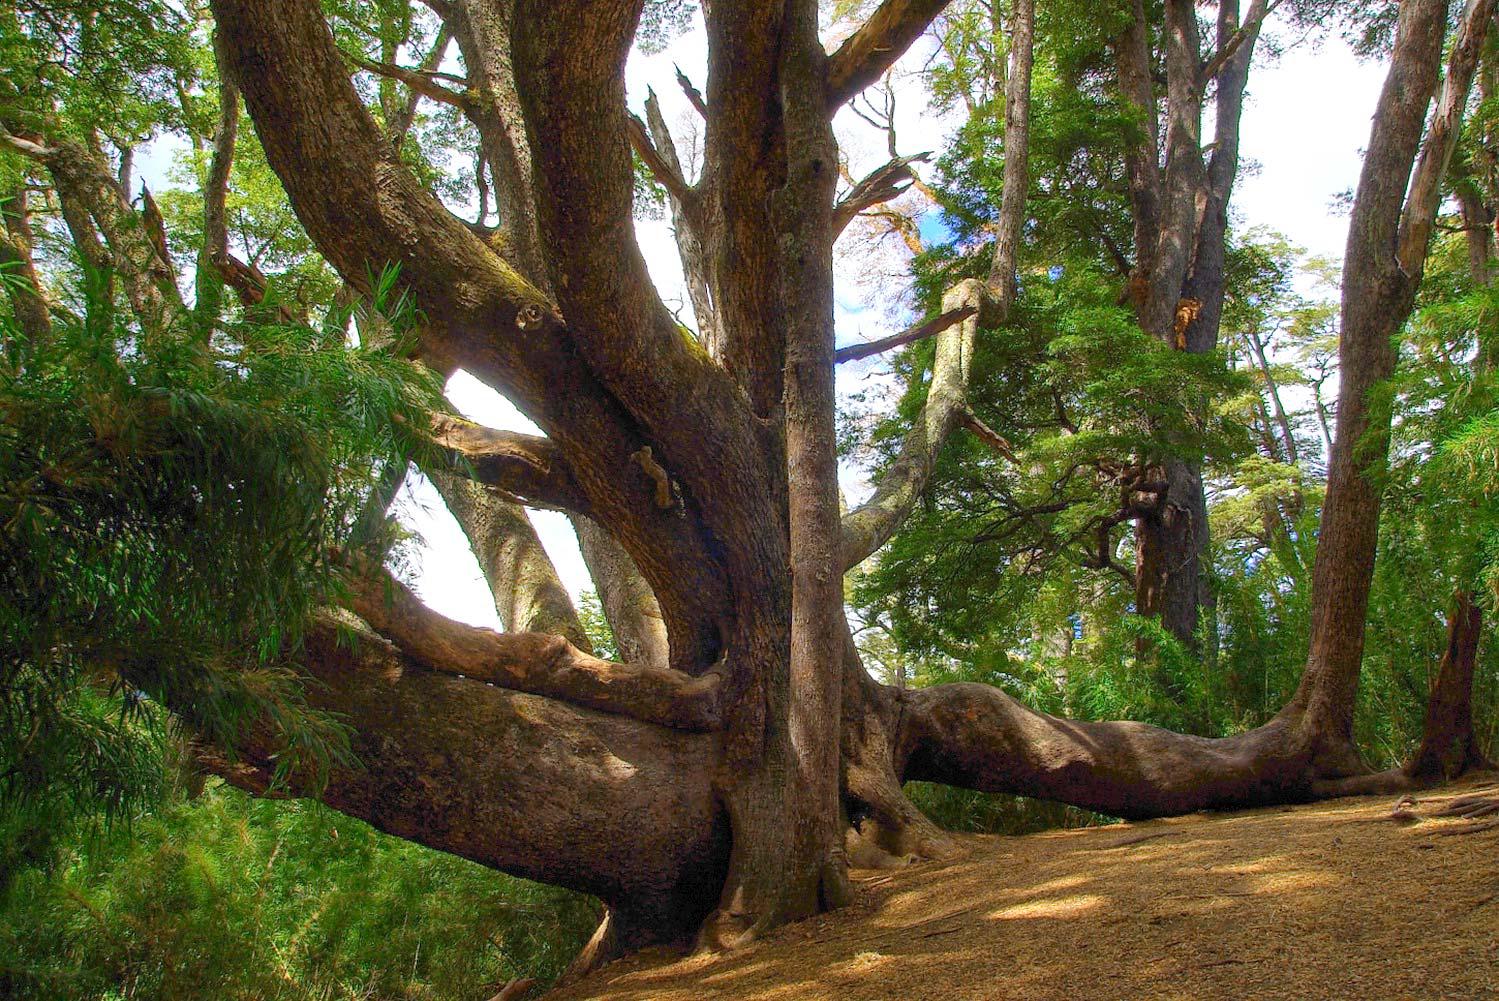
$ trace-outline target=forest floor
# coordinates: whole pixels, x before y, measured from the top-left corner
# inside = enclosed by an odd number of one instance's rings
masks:
[[[1448,837],[1473,822],[1428,819],[1401,825],[1390,818],[1395,797],[1382,796],[1012,837],[964,837],[959,857],[893,871],[855,871],[856,902],[846,910],[786,927],[749,948],[729,955],[676,960],[644,956],[615,963],[550,998],[625,1001],[882,999],[1187,998],[1499,998],[1499,827]],[[1418,815],[1475,790],[1499,794],[1499,776],[1490,774],[1419,794]]]

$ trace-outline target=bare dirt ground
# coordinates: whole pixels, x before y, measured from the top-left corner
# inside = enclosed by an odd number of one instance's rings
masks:
[[[731,955],[677,960],[643,957],[612,964],[551,1000],[696,1001],[700,999],[844,999],[1233,998],[1499,998],[1499,827],[1450,837],[1475,822],[1431,818],[1403,824],[1390,820],[1394,798],[1385,796],[1015,837],[969,837],[959,857],[891,872],[855,871],[857,902],[846,910],[781,929],[764,941]],[[1499,776],[1491,774],[1418,795],[1417,814],[1433,812],[1462,794],[1499,795]]]

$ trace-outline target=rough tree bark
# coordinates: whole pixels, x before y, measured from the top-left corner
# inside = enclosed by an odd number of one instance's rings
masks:
[[[352,285],[393,262],[428,317],[420,350],[436,364],[461,366],[506,394],[547,434],[542,440],[459,425],[436,427],[438,441],[474,458],[472,472],[520,500],[582,514],[618,544],[654,596],[668,640],[665,662],[607,663],[554,636],[493,632],[446,621],[376,574],[354,597],[353,642],[341,642],[333,619],[315,622],[307,647],[311,700],[349,720],[362,767],[334,769],[325,800],[384,829],[516,874],[595,893],[610,909],[585,961],[655,944],[727,945],[839,901],[845,841],[863,860],[941,854],[950,844],[901,794],[907,777],[1041,796],[1135,817],[1302,798],[1344,790],[1359,770],[1349,729],[1379,497],[1364,475],[1378,464],[1356,448],[1372,425],[1366,400],[1419,269],[1441,175],[1493,0],[1470,2],[1409,203],[1403,197],[1439,64],[1446,17],[1443,0],[1407,0],[1353,215],[1338,436],[1314,589],[1314,640],[1301,691],[1269,725],[1224,741],[1187,737],[1135,723],[1078,723],[1037,713],[987,685],[893,690],[868,678],[849,642],[841,607],[840,572],[898,524],[902,499],[839,523],[832,439],[832,254],[837,156],[828,120],[841,102],[884,72],[943,4],[889,0],[831,56],[820,47],[813,0],[706,6],[710,48],[704,173],[693,189],[721,353],[713,358],[679,328],[650,285],[631,222],[632,136],[622,72],[641,6],[628,0],[431,0],[450,20],[466,62],[496,75],[475,114],[524,143],[531,170],[512,175],[534,204],[535,256],[476,235],[415,182],[359,102],[316,0],[213,0],[229,68],[298,216],[326,257]],[[231,780],[264,793],[270,764],[253,739],[238,764],[219,763]],[[994,293],[1005,302],[1014,265],[1001,246]],[[947,362],[962,373],[972,334],[957,336]],[[939,445],[945,419],[920,432],[922,453]],[[1185,262],[1165,276],[1174,297],[1190,272]],[[480,15],[496,18],[488,36],[471,29]],[[1012,64],[1012,99],[1029,93]],[[1193,5],[1172,1],[1181,29]]]

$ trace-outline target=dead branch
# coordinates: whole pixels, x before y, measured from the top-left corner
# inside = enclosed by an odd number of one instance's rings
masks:
[[[925,152],[892,159],[858,181],[836,205],[833,214],[833,233],[841,233],[856,215],[864,210],[896,198],[915,182],[916,176],[911,164],[915,162],[927,162],[931,154]]]
[[[863,359],[900,347],[939,333],[977,313],[977,306],[965,305],[947,311],[937,316],[889,337],[867,343],[847,346],[835,352],[835,363],[841,363]]]
[[[685,180],[678,169],[665,157],[652,141],[647,126],[638,116],[631,114],[628,119],[628,132],[631,145],[655,178],[685,210],[691,211],[697,205],[696,192]]]

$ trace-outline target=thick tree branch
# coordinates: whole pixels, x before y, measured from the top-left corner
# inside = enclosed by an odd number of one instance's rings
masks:
[[[121,279],[132,308],[148,337],[164,334],[185,311],[173,268],[163,246],[130,205],[129,199],[100,153],[71,138],[60,134],[51,137],[41,160],[51,174],[60,198],[70,199],[86,210],[97,224],[109,248],[111,269]]]
[[[471,477],[481,483],[498,488],[526,505],[587,514],[590,506],[559,449],[546,438],[489,428],[452,415],[433,415],[432,440],[450,453],[455,461],[453,472]]]
[[[635,931],[658,922],[652,941],[626,940],[624,946],[688,940],[712,902],[727,865],[728,829],[711,787],[712,738],[500,688],[423,667],[354,620],[324,616],[311,622],[303,658],[313,682],[306,688],[312,707],[338,714],[351,729],[355,766],[334,768],[317,798],[384,831],[509,873],[597,895]],[[273,744],[253,736],[238,748],[236,784],[258,793],[271,785]],[[309,791],[294,784],[284,794],[301,796]]]
[[[976,279],[968,279],[948,290],[943,301],[944,315],[963,312],[966,317],[946,327],[938,336],[926,401],[920,414],[904,438],[895,460],[880,473],[873,495],[858,508],[844,516],[842,531],[842,562],[844,570],[856,566],[884,544],[906,518],[929,479],[942,447],[966,410],[968,378],[980,315],[985,305],[992,301],[988,289]]]
[[[864,24],[830,56],[828,68],[829,92],[828,107],[833,111],[880,78],[947,5],[948,0],[885,0]]]
[[[778,231],[768,209],[785,172],[784,127],[779,110],[782,100],[777,70],[783,31],[784,4],[733,4],[714,4],[706,9],[709,51],[703,169],[698,185],[703,194],[705,224],[703,241],[711,267],[710,286],[722,336],[718,356],[739,386],[748,393],[755,416],[774,421],[783,401],[786,312],[780,301]]]
[[[1312,797],[1314,783],[1327,771],[1315,761],[1315,747],[1298,742],[1293,716],[1283,713],[1265,726],[1231,738],[1213,739],[1175,733],[1137,722],[1084,722],[1055,717],[1033,710],[994,687],[962,682],[906,691],[897,761],[902,779],[939,782],[989,792],[1018,794],[1060,801],[1133,820],[1215,808],[1243,807]]]
[[[1427,137],[1422,176],[1406,193],[1425,129],[1427,110],[1438,82],[1448,8],[1444,0],[1403,0],[1388,74],[1379,98],[1350,221],[1342,290],[1337,421],[1313,570],[1309,658],[1294,704],[1305,706],[1310,724],[1346,743],[1352,743],[1353,711],[1363,653],[1364,629],[1378,543],[1381,486],[1388,453],[1390,410],[1379,403],[1376,387],[1393,374],[1396,362],[1395,334],[1411,312],[1425,254],[1424,230],[1435,207],[1422,192],[1440,182],[1440,169],[1449,156],[1445,148],[1467,95],[1456,90],[1467,74],[1462,67],[1493,21],[1493,0],[1469,0],[1447,89]],[[1402,250],[1411,254],[1407,262],[1396,257]]]
[[[559,636],[520,632],[501,633],[453,621],[428,608],[402,584],[384,572],[363,574],[353,582],[351,609],[416,662],[430,670],[460,676],[517,691],[560,699],[578,705],[679,729],[711,732],[720,725],[720,692],[723,677],[715,672],[693,676],[643,665],[616,664],[587,655]]]
[[[367,284],[368,276],[393,263],[428,319],[420,350],[440,367],[460,365],[507,396],[558,444],[589,500],[594,514],[626,545],[655,589],[673,637],[673,653],[705,669],[717,659],[721,641],[717,635],[727,596],[724,576],[693,522],[660,516],[629,457],[643,445],[646,431],[594,374],[609,367],[580,364],[572,332],[545,296],[431,197],[404,166],[360,103],[318,4],[309,0],[214,0],[235,80],[240,84],[271,166],[280,177],[297,214],[324,255],[355,288]],[[621,98],[615,133],[626,196],[621,234],[627,233],[630,177]],[[651,408],[680,420],[673,393],[657,383]],[[587,228],[592,252],[617,263],[612,243]],[[587,150],[568,157],[580,170],[597,162],[597,146],[578,138]],[[687,417],[680,433],[725,422]],[[707,396],[692,376],[668,383]],[[577,302],[579,322],[599,319]],[[607,320],[628,326],[631,317],[610,313]],[[728,421],[735,432],[744,434],[743,421]],[[689,350],[674,325],[669,334]],[[594,290],[608,298],[612,284]],[[727,444],[721,454],[739,454]],[[571,256],[571,244],[557,253]]]
[[[1119,93],[1126,110],[1136,116],[1126,140],[1125,157],[1130,189],[1136,254],[1135,271],[1130,280],[1137,312],[1143,305],[1158,238],[1163,197],[1158,145],[1158,116],[1153,84],[1149,25],[1142,0],[1132,0],[1131,16],[1124,29],[1113,41]]]
[[[647,433],[654,459],[681,489],[683,519],[653,507],[655,518],[698,527],[714,540],[714,549],[731,579],[760,580],[785,571],[784,539],[765,528],[765,514],[779,509],[772,495],[781,475],[772,461],[769,440],[732,377],[681,330],[656,293],[635,235],[632,211],[633,178],[622,68],[634,35],[630,5],[613,0],[593,0],[560,8],[540,0],[519,0],[513,45],[517,78],[536,163],[541,229],[577,353]],[[667,612],[667,590],[683,586],[679,574],[654,575],[642,560],[645,552],[626,544]],[[626,542],[613,521],[601,519],[616,537]],[[673,632],[672,658],[682,652]]]

